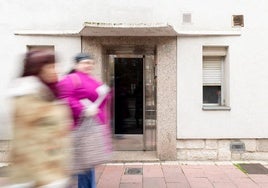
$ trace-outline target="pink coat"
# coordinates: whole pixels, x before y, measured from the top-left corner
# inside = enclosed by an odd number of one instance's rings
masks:
[[[85,109],[85,106],[78,100],[84,99],[88,99],[93,102],[98,98],[98,93],[96,92],[96,88],[97,88],[103,84],[87,74],[80,72],[75,72],[64,77],[57,85],[59,97],[60,99],[64,99],[69,105],[72,111],[73,119],[74,119],[74,123],[72,128],[74,128],[78,126],[79,119],[81,115]],[[99,121],[103,124],[107,124],[108,122],[107,105],[107,101],[108,97],[106,97],[106,98],[101,104],[99,107],[99,112],[97,115]]]

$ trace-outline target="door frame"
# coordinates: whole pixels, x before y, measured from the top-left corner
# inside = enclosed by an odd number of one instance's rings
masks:
[[[116,58],[142,58],[143,70],[143,113],[143,133],[137,135],[141,135],[143,138],[142,137],[143,143],[142,150],[145,151],[155,151],[156,149],[156,127],[155,129],[154,136],[152,132],[151,134],[154,139],[152,142],[155,142],[155,146],[154,146],[151,148],[147,147],[146,142],[147,142],[146,137],[146,133],[149,134],[145,131],[149,131],[150,130],[146,130],[146,126],[145,111],[146,111],[145,106],[146,105],[145,102],[145,86],[146,83],[145,78],[146,74],[145,67],[145,56],[148,54],[143,55],[137,54],[106,54],[106,66],[104,67],[105,71],[104,71],[106,74],[104,79],[107,81],[111,81],[110,78],[107,77],[112,75],[109,75],[111,67],[110,67],[112,62],[112,66],[114,66],[114,60]],[[115,133],[115,125],[114,116],[113,118],[112,127],[112,131],[113,135],[117,135]],[[122,135],[127,138],[128,137],[134,136],[130,134],[122,134]],[[115,114],[115,107],[113,104],[113,111]],[[112,84],[113,86],[114,84],[114,80]],[[154,56],[155,58],[155,54],[153,54]],[[112,57],[112,61],[111,63],[111,59]],[[114,67],[112,68],[114,71]],[[156,95],[156,93],[153,94]],[[158,124],[154,125],[156,126]],[[156,118],[155,121],[156,122]]]

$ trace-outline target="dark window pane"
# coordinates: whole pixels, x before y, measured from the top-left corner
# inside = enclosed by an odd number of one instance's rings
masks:
[[[221,86],[203,86],[203,103],[219,104],[220,106],[221,100]]]

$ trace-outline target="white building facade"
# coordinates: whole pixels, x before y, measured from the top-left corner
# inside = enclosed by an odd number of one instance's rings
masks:
[[[93,53],[96,63],[95,75],[114,88],[115,92],[115,98],[120,85],[128,90],[128,116],[123,118],[115,116],[121,112],[116,110],[122,98],[115,99],[112,108],[113,112],[111,124],[115,140],[114,145],[116,151],[144,151],[152,154],[158,160],[187,160],[191,161],[204,160],[224,161],[235,160],[268,160],[268,119],[267,112],[268,80],[267,47],[268,39],[267,35],[268,29],[265,19],[268,15],[268,2],[261,0],[257,2],[249,1],[234,1],[230,2],[207,0],[202,1],[194,0],[184,0],[150,1],[146,0],[110,1],[103,0],[99,1],[81,0],[76,2],[59,0],[50,1],[42,1],[30,0],[23,2],[16,0],[0,1],[1,72],[0,161],[6,161],[9,147],[9,141],[12,137],[9,114],[10,110],[5,94],[11,80],[18,75],[22,64],[21,55],[31,48],[51,48],[57,53],[59,62],[58,66],[61,75],[72,67],[72,60],[74,55],[79,52]],[[133,92],[138,88],[138,82],[142,84],[141,99],[142,115],[137,118],[137,99]],[[120,119],[125,123],[123,128],[118,126]],[[122,135],[126,139],[115,139]],[[135,122],[141,120],[141,124]]]

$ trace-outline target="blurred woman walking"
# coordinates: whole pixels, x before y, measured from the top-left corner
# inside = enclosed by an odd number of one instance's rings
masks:
[[[68,135],[69,133],[68,128],[71,123],[70,115],[68,107],[56,99],[57,91],[56,92],[57,75],[55,68],[56,61],[54,53],[49,51],[31,51],[25,54],[22,75],[17,79],[13,83],[9,93],[13,103],[14,108],[13,119],[14,137],[12,146],[11,157],[12,163],[10,173],[11,187],[15,187],[26,188],[31,187],[64,188],[68,184],[69,174],[66,169],[69,155],[66,150],[69,146]]]
[[[72,127],[73,132],[77,133],[74,137],[73,144],[75,148],[74,159],[74,167],[76,171],[79,170],[78,177],[78,188],[96,188],[94,166],[100,163],[101,156],[95,155],[92,158],[94,151],[96,155],[96,150],[101,149],[103,145],[107,155],[108,156],[111,152],[111,146],[109,142],[110,131],[108,114],[107,111],[107,104],[110,88],[106,85],[92,77],[92,73],[95,63],[93,59],[89,54],[79,53],[75,58],[75,62],[74,69],[58,83],[59,94],[59,98],[64,99],[69,105],[72,111],[74,123]],[[104,132],[92,133],[86,131],[95,130],[102,127]],[[99,144],[104,138],[104,145]],[[87,147],[91,147],[86,150],[82,149]],[[100,155],[105,153],[98,151]]]

